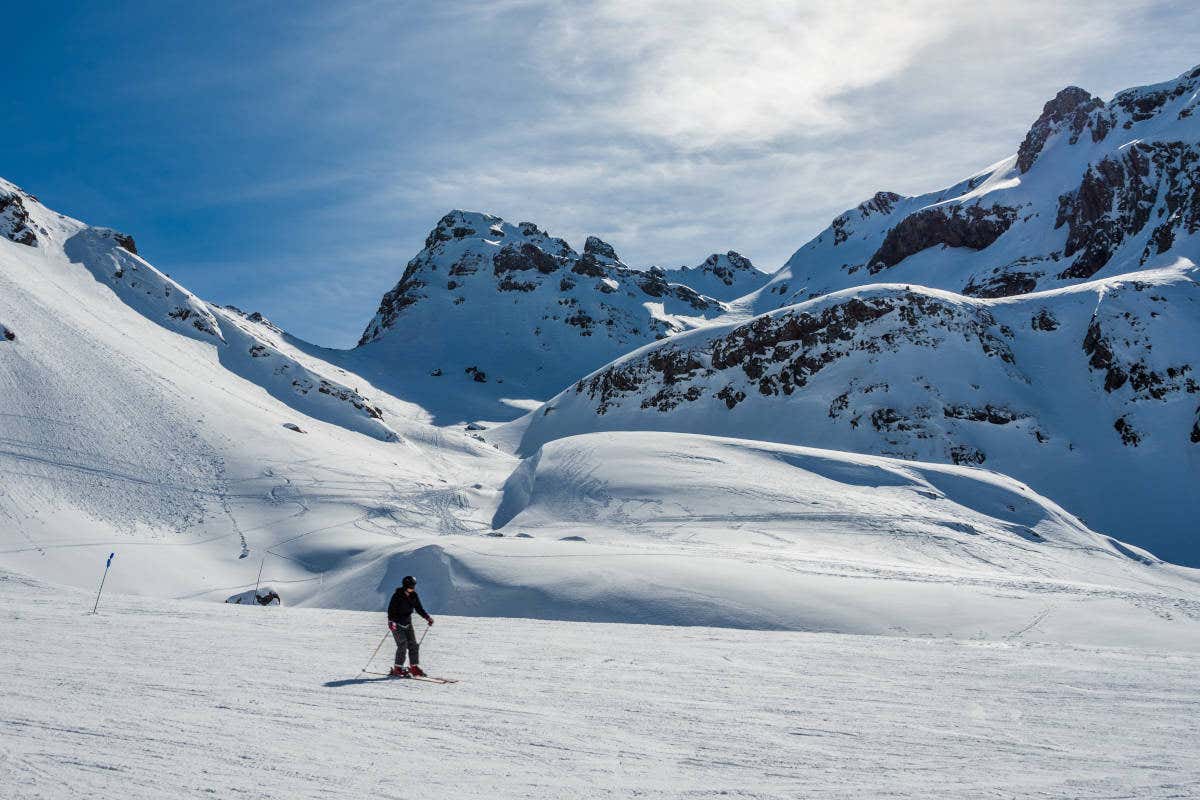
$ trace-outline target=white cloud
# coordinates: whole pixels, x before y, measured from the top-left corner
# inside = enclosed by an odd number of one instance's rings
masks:
[[[881,83],[897,74],[925,47],[943,37],[949,28],[949,17],[928,13],[935,7],[927,3],[877,4],[867,13],[848,11],[845,4],[780,2],[729,3],[718,0],[696,0],[647,3],[634,0],[604,0],[581,12],[577,6],[552,14],[539,41],[552,43],[541,58],[546,76],[581,104],[603,103],[586,110],[636,134],[665,138],[680,148],[699,149],[727,143],[756,143],[803,131],[819,133],[847,126],[846,109],[834,101],[845,92]]]

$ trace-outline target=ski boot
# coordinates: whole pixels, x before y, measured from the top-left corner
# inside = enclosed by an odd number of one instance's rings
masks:
[[[389,674],[393,677],[410,677],[409,671],[404,667],[400,665],[394,665]]]
[[[425,677],[426,674],[418,665],[412,664],[409,671],[412,677]]]

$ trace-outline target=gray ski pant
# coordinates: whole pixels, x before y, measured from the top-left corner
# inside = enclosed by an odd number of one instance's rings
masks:
[[[413,624],[411,622],[406,625],[397,623],[397,627],[392,633],[397,645],[394,663],[399,666],[405,664],[405,655],[406,649],[410,665],[419,665],[419,647]]]

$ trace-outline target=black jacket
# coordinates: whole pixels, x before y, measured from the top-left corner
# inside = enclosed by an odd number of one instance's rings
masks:
[[[411,624],[411,618],[414,611],[427,621],[431,618],[424,609],[415,590],[411,595],[406,595],[404,588],[396,588],[388,607],[388,620],[406,625]]]

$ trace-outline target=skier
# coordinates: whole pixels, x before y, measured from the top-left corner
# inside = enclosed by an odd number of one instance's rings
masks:
[[[415,590],[416,580],[411,576],[405,576],[400,587],[395,590],[388,607],[389,627],[397,644],[394,665],[390,673],[394,676],[406,677],[410,675],[416,677],[424,677],[425,673],[419,666],[419,646],[413,626],[412,615],[414,611],[424,618],[428,625],[433,626],[434,619],[425,611]],[[411,669],[406,670],[404,666],[406,650]]]

